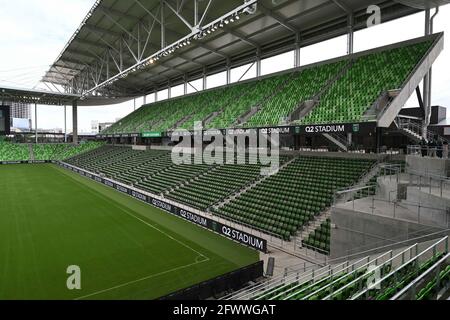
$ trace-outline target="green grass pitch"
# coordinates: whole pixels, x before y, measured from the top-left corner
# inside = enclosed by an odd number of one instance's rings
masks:
[[[104,186],[53,165],[10,165],[0,166],[0,300],[17,299],[153,299],[215,277],[258,261],[258,253],[201,228]],[[81,290],[68,290],[66,283],[69,276],[67,268],[73,265],[79,266],[81,270]]]

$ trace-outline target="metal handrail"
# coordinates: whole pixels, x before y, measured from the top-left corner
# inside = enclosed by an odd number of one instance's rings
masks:
[[[450,237],[446,236],[418,254],[413,258],[409,260],[395,270],[391,272],[373,284],[373,288],[379,285],[384,281],[394,275],[400,270],[404,269],[405,267],[418,260],[418,258],[423,256],[430,251],[433,250],[434,255],[435,254],[437,246],[445,241],[446,245],[446,253],[448,253],[448,242],[449,238]],[[351,300],[355,300],[362,296],[363,294],[367,293],[370,288],[365,288],[364,290],[357,294],[358,295],[353,296]]]
[[[450,259],[450,253],[448,253],[425,272],[422,274],[412,282],[399,292],[393,297],[389,300],[397,300],[412,288],[422,281],[424,279],[438,267],[443,263]]]
[[[323,274],[326,270],[328,273],[331,267],[330,265],[317,270],[312,269],[312,270],[305,274],[302,274],[300,278],[294,273],[289,276],[284,275],[279,277],[275,279],[272,279],[268,282],[261,283],[254,287],[252,287],[250,292],[243,292],[236,295],[231,296],[226,300],[233,300],[238,299],[242,300],[255,298],[256,295],[266,295],[272,292],[277,289],[280,285],[288,285],[289,283],[293,283],[309,276],[314,277],[314,274]],[[342,265],[348,263],[349,262],[343,262]],[[333,268],[337,268],[337,266]]]
[[[343,267],[344,268],[336,272],[334,272],[331,270],[326,273],[327,274],[323,273],[319,275],[314,277],[309,281],[312,281],[311,285],[302,289],[302,290],[292,293],[290,292],[294,291],[299,288],[304,284],[308,282],[299,283],[295,286],[286,291],[282,292],[276,296],[272,298],[271,299],[271,300],[275,300],[281,296],[281,295],[285,295],[291,293],[291,294],[283,299],[283,300],[287,300],[300,293],[303,292],[312,286],[316,285],[319,282],[323,281],[332,277],[336,274],[343,272],[343,270],[347,270],[347,271],[351,268],[352,271],[355,270],[355,266],[359,263],[363,262],[370,259],[370,257],[365,257],[361,259],[351,264],[350,265],[348,261],[344,263],[339,265]],[[315,282],[315,278],[320,278],[316,281]],[[334,269],[337,270],[337,268]],[[357,269],[359,268],[358,266]]]
[[[391,265],[394,260],[399,257],[403,257],[405,253],[411,252],[412,249],[417,247],[417,244],[415,244],[400,252],[394,256],[391,256],[391,258],[381,264],[376,266],[374,269],[370,270],[370,274],[371,273],[373,273],[377,270],[387,265]],[[340,288],[330,294],[324,298],[324,300],[328,300],[332,298],[335,295],[341,292],[347,288],[358,282],[358,281],[366,276],[369,272],[366,272],[366,273],[357,278]]]
[[[425,173],[418,171],[410,169],[409,169],[407,173],[408,174],[422,177],[427,178],[432,178],[436,180],[450,182],[450,177],[443,176],[430,173],[426,172]]]
[[[349,276],[353,274],[356,274],[359,270],[363,270],[367,267],[371,266],[373,262],[378,263],[378,260],[382,259],[385,256],[390,256],[390,259],[389,259],[381,264],[382,267],[384,265],[389,261],[396,258],[392,256],[392,251],[389,251],[376,258],[372,260],[370,260],[365,264],[350,272],[351,273],[346,273],[340,277],[336,279],[327,285],[311,293],[303,298],[301,300],[305,300],[315,295],[320,292],[329,288],[331,288],[331,292],[334,284]],[[356,279],[353,280],[355,281],[363,277],[368,273],[366,271],[365,273]],[[335,291],[325,298],[325,299],[330,296],[335,294],[337,292]],[[379,268],[381,266],[376,266]],[[348,285],[344,286],[347,287]]]

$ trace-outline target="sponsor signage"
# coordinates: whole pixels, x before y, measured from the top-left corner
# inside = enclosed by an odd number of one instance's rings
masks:
[[[143,132],[142,135],[143,138],[161,138],[163,135],[163,133],[161,132]]]
[[[47,160],[43,161],[39,161],[38,160],[34,161],[0,161],[0,165],[4,165],[19,164],[39,164],[48,163],[52,163],[52,161]]]
[[[66,169],[70,170],[97,182],[101,183],[118,191],[121,192],[155,207],[163,210],[187,221],[207,229],[227,238],[262,252],[267,252],[267,241],[261,238],[213,220],[191,212],[161,200],[151,197],[122,185],[101,177],[71,166],[67,164],[60,162],[59,165]]]
[[[376,126],[376,122],[363,122],[365,123],[326,124],[302,126],[283,126],[273,127],[251,128],[240,128],[218,129],[214,129],[199,131],[194,131],[184,130],[168,132],[144,132],[140,135],[145,138],[178,137],[183,137],[196,136],[202,134],[199,132],[202,132],[204,136],[209,136],[221,134],[232,136],[245,136],[256,133],[269,134],[276,133],[280,135],[289,135],[293,134],[298,135],[309,135],[329,133],[367,133],[374,130]],[[135,135],[131,135],[132,138]]]
[[[260,128],[259,131],[260,133],[265,134],[280,134],[278,135],[291,134],[292,132],[292,127],[273,127],[269,128]]]
[[[295,127],[295,134],[304,134],[309,135],[331,133],[368,133],[375,130],[376,126],[376,122],[368,122],[366,123],[358,123],[336,124],[313,125],[305,126],[299,126]]]
[[[115,135],[109,134],[102,134],[96,135],[96,138],[100,139],[103,138],[130,138],[139,137],[140,135],[136,133],[131,133],[133,134],[126,133],[128,134],[113,134]]]

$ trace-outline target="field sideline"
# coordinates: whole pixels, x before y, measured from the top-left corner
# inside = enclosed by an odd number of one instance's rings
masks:
[[[54,165],[0,165],[0,299],[152,299],[215,277],[258,261],[258,253],[213,233],[125,195]],[[71,291],[66,288],[67,266],[76,265],[81,268],[82,289]]]

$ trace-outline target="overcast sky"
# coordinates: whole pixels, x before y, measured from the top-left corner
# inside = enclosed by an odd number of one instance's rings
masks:
[[[34,86],[45,87],[38,83],[46,70],[57,57],[93,4],[96,0],[0,0],[0,85],[30,88]],[[415,15],[358,32],[355,36],[355,52],[421,36],[424,32],[424,13]],[[81,132],[90,132],[91,120],[97,120],[101,122],[114,121],[133,111],[135,102],[131,101],[116,106],[79,108],[79,127]],[[433,105],[450,106],[450,50],[445,50],[434,66],[433,81]],[[346,36],[302,50],[302,65],[346,54]],[[38,127],[48,129],[64,127],[64,112],[62,107],[38,106]],[[293,67],[294,60],[292,52],[263,62],[262,69],[264,74],[275,72],[279,70]],[[450,6],[444,6],[435,21],[435,32],[446,31],[446,42],[450,41]],[[208,79],[209,87],[225,83],[224,74]],[[245,68],[232,71],[232,80],[238,80]],[[68,107],[68,131],[71,131],[71,115]],[[174,95],[182,94],[182,87],[173,90]],[[246,78],[254,76],[257,70],[253,69],[248,73]],[[417,103],[412,98],[407,106],[413,106]],[[141,98],[137,102],[137,108],[143,103]],[[153,97],[148,97],[148,101],[152,101]]]

